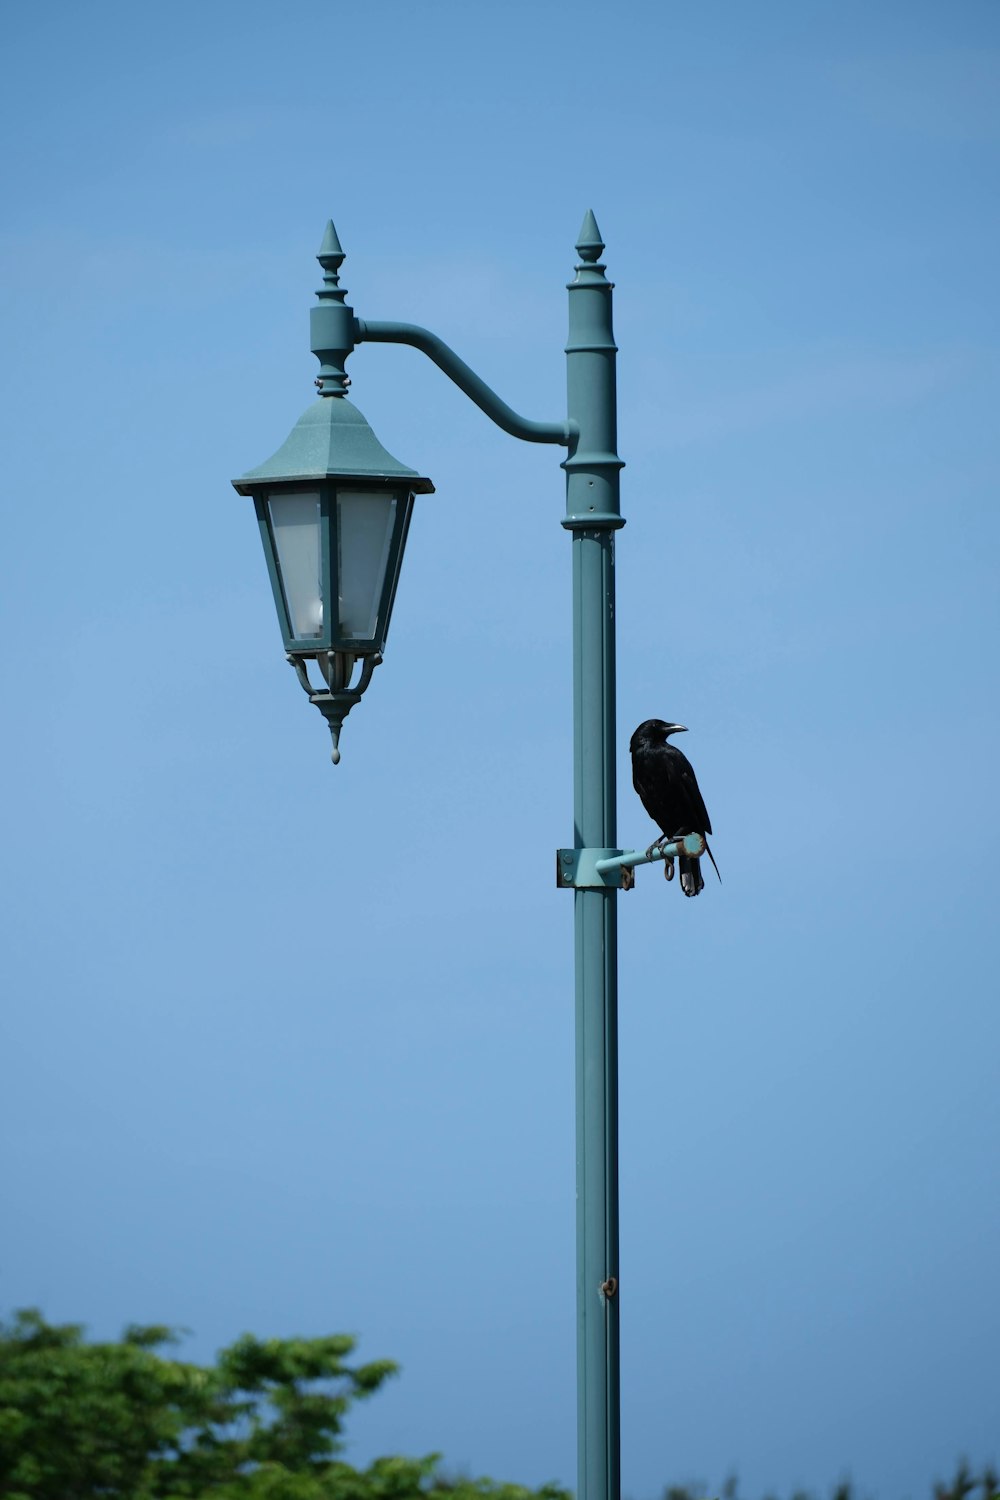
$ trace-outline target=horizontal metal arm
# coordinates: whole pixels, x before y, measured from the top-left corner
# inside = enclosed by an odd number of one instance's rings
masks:
[[[367,321],[356,319],[354,334],[355,343],[374,342],[406,344],[421,350],[474,402],[501,428],[517,438],[532,442],[556,444],[570,448],[578,434],[577,423],[566,420],[555,422],[539,422],[522,417],[510,407],[437,335],[418,325],[392,321]]]
[[[682,838],[645,851],[627,851],[615,856],[596,860],[594,867],[598,874],[603,875],[613,871],[680,856],[699,857],[705,852],[706,845],[702,835],[695,833],[686,835]]]
[[[563,888],[608,890],[631,889],[634,882],[633,870],[635,866],[683,856],[697,858],[706,852],[706,844],[702,835],[694,833],[645,851],[592,848],[560,849],[557,853],[557,886]]]

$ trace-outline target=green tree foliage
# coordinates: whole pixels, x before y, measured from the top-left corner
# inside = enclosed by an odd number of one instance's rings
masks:
[[[571,1500],[569,1492],[552,1483],[537,1491],[488,1479],[446,1478],[436,1454],[420,1459],[385,1457],[360,1470],[339,1459],[344,1418],[353,1402],[375,1393],[397,1369],[390,1361],[348,1364],[356,1343],[350,1336],[261,1341],[247,1334],[221,1353],[208,1368],[169,1357],[162,1351],[177,1341],[172,1330],[163,1326],[130,1327],[118,1343],[87,1343],[80,1325],[49,1326],[37,1311],[27,1310],[0,1327],[0,1500]],[[933,1500],[1000,1500],[1000,1484],[992,1469],[976,1475],[962,1463],[951,1481],[934,1486]],[[704,1500],[704,1485],[666,1487],[662,1500]],[[833,1491],[832,1500],[860,1500],[846,1482]],[[724,1485],[721,1500],[740,1500],[735,1477]],[[791,1500],[813,1500],[801,1492]]]
[[[967,1463],[963,1461],[958,1464],[955,1476],[949,1483],[936,1483],[933,1488],[933,1500],[1000,1500],[1000,1480],[993,1469],[987,1466],[978,1476],[974,1476]],[[670,1485],[662,1491],[662,1500],[703,1500],[710,1493],[705,1485],[698,1481],[680,1485]],[[831,1500],[861,1500],[851,1483],[845,1480],[840,1482],[831,1492]],[[728,1478],[722,1488],[719,1500],[740,1500],[737,1477],[733,1475]],[[790,1500],[816,1500],[809,1491],[795,1491]],[[764,1500],[778,1500],[774,1495],[768,1495]]]
[[[376,1392],[397,1367],[389,1361],[348,1365],[356,1341],[349,1336],[261,1341],[247,1334],[220,1354],[214,1366],[205,1367],[166,1357],[162,1350],[176,1341],[168,1327],[130,1327],[118,1343],[87,1343],[81,1326],[49,1326],[37,1311],[27,1310],[0,1328],[0,1495],[5,1500],[239,1500],[489,1500],[570,1500],[567,1492],[553,1485],[536,1492],[487,1480],[445,1480],[435,1455],[422,1459],[383,1458],[361,1471],[337,1459],[344,1417],[352,1403]]]

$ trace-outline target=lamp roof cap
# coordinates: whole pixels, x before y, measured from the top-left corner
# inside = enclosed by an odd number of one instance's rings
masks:
[[[379,441],[362,413],[346,398],[321,397],[306,409],[284,443],[270,459],[232,481],[240,494],[251,494],[258,486],[282,482],[315,482],[328,479],[384,480],[417,493],[434,493],[434,483],[392,457]]]

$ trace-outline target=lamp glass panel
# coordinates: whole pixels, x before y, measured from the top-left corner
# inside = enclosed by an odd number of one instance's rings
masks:
[[[371,639],[375,636],[379,605],[381,601],[396,517],[397,497],[388,494],[340,491],[337,496],[338,514],[340,636],[352,639]]]
[[[320,497],[317,491],[301,491],[269,496],[268,503],[278,565],[293,635],[297,638],[317,638],[323,633],[323,614],[321,551]]]

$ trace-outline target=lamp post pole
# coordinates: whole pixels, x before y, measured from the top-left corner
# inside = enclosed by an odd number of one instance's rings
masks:
[[[574,887],[576,1022],[577,1355],[578,1500],[620,1500],[620,1460],[617,1028],[617,891],[624,882],[621,869],[595,874],[595,860],[620,854],[616,846],[616,745],[614,532],[621,527],[615,356],[611,283],[600,260],[605,247],[593,214],[587,211],[576,247],[580,258],[569,291],[566,424],[530,422],[516,415],[442,342],[426,330],[406,324],[357,322],[356,341],[405,342],[422,349],[504,429],[523,439],[567,445],[565,528],[571,532],[573,571],[574,848],[589,855],[560,860],[559,883]]]
[[[612,329],[612,287],[599,260],[604,247],[592,214],[587,214],[577,247],[581,259],[569,289],[569,336],[567,346],[568,415],[580,433],[563,466],[567,473],[567,512],[562,524],[571,532],[573,560],[574,840],[576,848],[616,852],[615,596],[614,532],[624,524],[620,513],[614,336]],[[581,1500],[617,1500],[620,1490],[617,970],[617,885],[575,889],[577,1263],[578,1493]]]
[[[580,258],[569,291],[566,421],[543,422],[526,419],[507,406],[437,335],[417,325],[356,319],[338,279],[344,252],[330,223],[319,254],[325,281],[312,315],[312,348],[320,362],[319,399],[302,417],[285,445],[266,463],[233,484],[255,498],[285,644],[302,685],[331,725],[335,762],[342,719],[362,695],[381,656],[406,527],[394,531],[395,563],[372,573],[383,602],[361,635],[349,619],[337,537],[348,538],[361,558],[375,523],[365,520],[383,487],[400,506],[434,487],[386,453],[347,398],[346,359],[360,342],[406,343],[423,351],[499,426],[520,439],[567,447],[565,528],[571,533],[573,572],[574,844],[557,854],[557,885],[575,891],[578,1500],[620,1500],[617,1046],[617,889],[632,885],[632,867],[651,857],[616,848],[616,768],[614,533],[624,524],[620,512],[612,290],[600,259],[604,247],[594,216],[587,212],[576,247]],[[304,599],[303,612],[320,623],[303,632],[293,620],[292,595]],[[314,659],[326,681],[317,688],[308,679],[307,662]],[[275,529],[281,524],[288,532],[283,560]],[[359,658],[366,666],[356,686],[350,677]]]

